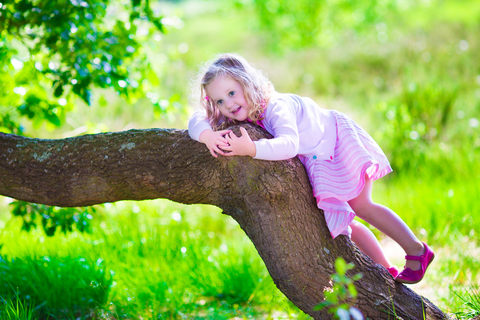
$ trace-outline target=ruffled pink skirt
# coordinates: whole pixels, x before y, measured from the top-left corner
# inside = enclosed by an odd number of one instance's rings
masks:
[[[299,155],[300,159],[306,168],[313,188],[313,192],[317,202],[317,206],[324,211],[326,222],[332,236],[334,238],[341,234],[351,236],[351,230],[349,226],[356,215],[347,202],[358,196],[364,188],[366,175],[372,180],[376,180],[393,171],[384,153],[370,135],[344,114],[333,110],[337,123],[337,139],[333,160],[317,160]]]

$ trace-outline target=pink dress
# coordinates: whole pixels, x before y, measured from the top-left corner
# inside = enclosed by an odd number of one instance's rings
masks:
[[[334,110],[322,109],[311,99],[291,94],[283,94],[275,92],[270,99],[264,114],[264,119],[261,124],[264,129],[273,135],[274,139],[261,139],[254,142],[257,150],[256,159],[269,160],[283,160],[298,156],[306,168],[311,183],[318,207],[324,211],[326,222],[333,238],[340,234],[351,235],[350,223],[356,215],[347,203],[359,195],[365,184],[365,173],[372,180],[378,179],[392,171],[386,156],[370,135],[344,114]],[[200,111],[193,114],[189,122],[189,135],[198,142],[201,131],[211,128],[204,112]]]
[[[337,111],[333,111],[337,121],[337,137],[333,160],[317,160],[299,155],[300,159],[306,168],[318,206],[324,213],[327,225],[333,238],[341,234],[351,236],[350,223],[354,220],[355,214],[347,202],[357,197],[363,189],[365,182],[365,173],[372,180],[376,180],[384,176],[392,171],[388,160],[382,150],[369,134],[344,114]]]

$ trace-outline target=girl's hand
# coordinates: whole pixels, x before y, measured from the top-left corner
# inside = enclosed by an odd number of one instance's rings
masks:
[[[228,146],[228,141],[224,136],[230,133],[232,130],[227,130],[215,131],[208,129],[202,132],[199,137],[200,142],[204,143],[206,145],[213,157],[217,158],[217,153],[222,155],[226,154],[218,147],[224,147]]]
[[[256,153],[256,147],[249,136],[245,128],[241,127],[240,126],[240,130],[242,135],[238,137],[232,132],[228,133],[225,137],[228,143],[228,146],[222,146],[221,149],[226,150],[224,151],[231,151],[223,155],[227,156],[236,156],[234,155],[243,156],[247,156],[255,157]]]

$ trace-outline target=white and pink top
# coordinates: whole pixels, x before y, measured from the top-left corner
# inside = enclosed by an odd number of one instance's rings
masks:
[[[333,238],[341,234],[350,236],[351,232],[350,224],[356,216],[348,202],[358,196],[363,189],[366,175],[371,180],[377,180],[392,171],[387,158],[381,149],[371,136],[344,114],[334,110],[321,109],[313,100],[291,94],[274,93],[266,108],[262,125],[275,138],[255,140],[256,150],[256,159],[271,160],[283,160],[298,156],[306,168],[313,190],[313,194],[317,201],[317,206],[324,211],[327,225]],[[198,142],[201,131],[212,128],[205,118],[205,112],[199,111],[194,113],[189,122],[189,135]]]
[[[336,122],[335,117],[330,110],[320,108],[312,99],[291,94],[283,94],[275,92],[272,96],[265,110],[263,124],[266,131],[273,135],[274,139],[261,139],[255,142],[257,152],[254,159],[271,160],[284,160],[300,155],[310,158],[322,160],[333,160],[336,137]],[[198,141],[201,132],[211,127],[206,119],[205,111],[196,111],[190,119],[188,129],[190,137]]]

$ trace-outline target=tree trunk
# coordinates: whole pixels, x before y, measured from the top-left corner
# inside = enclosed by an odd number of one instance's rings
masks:
[[[323,291],[331,287],[330,276],[335,272],[334,263],[339,256],[356,265],[351,274],[361,272],[365,276],[355,283],[358,290],[356,305],[368,319],[388,319],[395,309],[396,317],[405,319],[432,319],[444,319],[449,317],[428,300],[417,295],[407,287],[394,281],[387,271],[364,254],[344,235],[332,241],[322,213],[316,206],[306,171],[297,157],[286,161],[261,161],[246,157],[212,157],[204,145],[189,138],[186,131],[169,129],[155,129],[91,135],[55,140],[34,139],[0,133],[0,194],[20,200],[58,206],[83,206],[123,200],[137,200],[165,198],[184,204],[211,204],[219,207],[238,222],[254,244],[278,288],[299,308],[316,319],[327,319],[332,316],[323,311],[313,311],[313,307],[323,300]],[[245,125],[253,140],[266,136],[266,132],[252,125]]]

